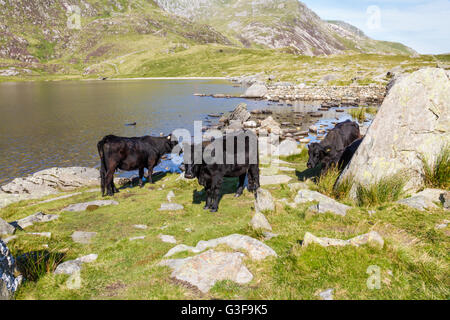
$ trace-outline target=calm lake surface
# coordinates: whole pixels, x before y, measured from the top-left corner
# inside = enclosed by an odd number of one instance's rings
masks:
[[[186,128],[193,134],[194,120],[218,122],[216,118],[209,118],[208,114],[232,111],[240,102],[248,103],[248,110],[259,109],[272,109],[276,112],[300,112],[304,113],[317,111],[318,105],[310,105],[298,102],[292,107],[259,101],[236,98],[230,99],[217,99],[209,97],[195,97],[194,93],[214,94],[219,93],[239,95],[246,91],[246,87],[233,87],[229,81],[215,80],[126,80],[118,81],[28,82],[0,83],[0,186],[17,177],[21,177],[47,168],[76,166],[99,167],[99,158],[96,146],[98,141],[108,134],[131,137],[135,136],[167,134],[178,128]],[[329,110],[319,122],[332,127],[331,120],[347,120],[349,115]],[[311,123],[305,119],[303,129],[308,127]],[[163,163],[158,169],[164,170],[168,163]],[[126,126],[124,124],[137,122],[137,126]]]

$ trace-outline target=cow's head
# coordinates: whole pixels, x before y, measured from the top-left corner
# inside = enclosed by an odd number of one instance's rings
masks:
[[[184,162],[180,169],[183,171],[186,179],[193,179],[197,177],[200,169],[200,165],[196,164],[195,163],[195,158],[194,154],[195,150],[195,146],[193,145],[184,144],[183,146],[184,152]]]
[[[312,169],[316,167],[329,155],[331,151],[331,147],[322,146],[321,144],[317,143],[313,143],[309,145],[309,159],[307,165],[308,169]]]

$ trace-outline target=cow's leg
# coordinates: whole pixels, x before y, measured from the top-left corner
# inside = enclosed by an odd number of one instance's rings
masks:
[[[139,171],[139,186],[141,189],[144,185],[143,179],[144,177],[144,168],[140,168]]]
[[[212,195],[211,193],[212,204],[210,208],[210,212],[216,212],[218,211],[220,196],[221,187],[223,182],[223,177],[218,175],[219,176],[213,177],[211,191]]]
[[[212,197],[211,199],[212,195],[211,190],[210,188],[205,188],[206,194],[206,203],[204,209],[205,210],[209,210],[211,208],[212,202]]]
[[[239,185],[236,193],[235,196],[236,198],[241,197],[244,191],[244,187],[245,181],[247,174],[244,174],[239,177]]]
[[[149,160],[148,163],[148,177],[150,184],[154,184],[153,179],[153,170],[157,163],[155,160]]]
[[[256,199],[257,194],[257,191],[260,187],[259,166],[259,165],[255,164],[257,165],[251,165],[248,172],[248,189],[249,191],[254,193]]]
[[[113,181],[112,185],[114,193],[120,193],[120,190],[118,189],[114,183]]]
[[[114,176],[116,169],[116,165],[110,165],[106,175],[106,195],[109,196],[114,196]]]

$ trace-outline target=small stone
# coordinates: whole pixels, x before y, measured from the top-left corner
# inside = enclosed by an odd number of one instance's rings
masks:
[[[56,271],[55,269],[54,274],[63,274],[70,275],[81,272],[81,270],[82,262],[78,260],[72,260],[65,262],[57,266]]]
[[[279,235],[274,233],[268,232],[263,232],[263,236],[265,241],[268,241],[274,238],[279,236]]]
[[[172,202],[172,199],[175,198],[175,195],[173,191],[170,191],[167,196],[167,200],[169,203]]]
[[[137,237],[133,237],[129,238],[129,241],[144,240],[145,238],[145,236],[139,236]]]
[[[164,242],[167,243],[175,244],[177,243],[176,239],[172,236],[168,235],[159,235],[159,239]]]
[[[374,231],[369,232],[369,233],[355,237],[349,240],[335,239],[329,238],[323,237],[325,238],[319,238],[308,232],[305,235],[302,246],[305,247],[313,243],[319,244],[319,245],[324,247],[333,246],[348,246],[350,245],[358,247],[364,245],[369,244],[377,246],[383,249],[384,241],[380,235]]]
[[[91,263],[97,260],[98,256],[97,254],[89,254],[91,255],[84,256],[76,259],[76,261],[80,261],[82,263]]]
[[[12,222],[11,224],[22,229],[24,229],[28,227],[33,225],[35,223],[42,223],[49,222],[55,220],[59,218],[59,215],[47,215],[41,212],[37,213],[22,219]]]
[[[267,219],[262,213],[258,212],[256,212],[251,221],[251,224],[254,229],[262,229],[272,231],[272,228]]]
[[[191,228],[187,228],[186,227],[185,232],[190,233],[194,232],[193,231]]]
[[[179,204],[173,203],[164,203],[162,204],[161,205],[161,209],[160,207],[159,211],[179,211],[184,209],[184,206],[183,206]]]
[[[320,297],[324,300],[334,300],[333,297],[333,295],[334,289],[329,289],[320,293],[319,294]]]
[[[293,178],[286,175],[273,175],[271,176],[260,176],[260,182],[261,186],[272,185],[286,184],[290,182]]]
[[[43,237],[51,238],[51,235],[53,235],[49,232],[44,232],[42,233],[27,233],[27,235],[31,235]]]
[[[148,226],[144,225],[134,225],[133,227],[136,229],[144,230],[148,229]]]
[[[97,233],[95,232],[89,232],[77,231],[73,233],[71,237],[74,242],[82,244],[89,244],[91,243],[91,239],[97,235]]]
[[[260,187],[257,191],[255,203],[255,208],[257,212],[270,211],[274,211],[275,207],[274,201],[272,196],[270,192]]]

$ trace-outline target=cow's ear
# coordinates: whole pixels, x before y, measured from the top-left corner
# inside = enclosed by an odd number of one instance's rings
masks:
[[[332,150],[332,148],[331,147],[327,147],[325,150],[326,153],[330,153]]]
[[[173,139],[172,138],[172,136],[170,135],[166,138],[169,140]]]

